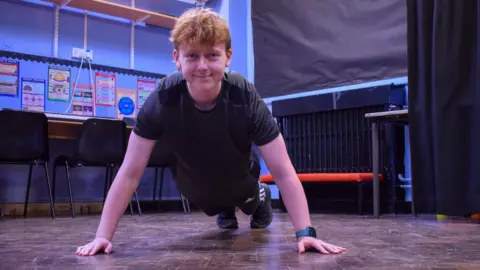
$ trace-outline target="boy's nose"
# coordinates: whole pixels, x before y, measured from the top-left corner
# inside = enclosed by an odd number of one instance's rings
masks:
[[[207,62],[205,58],[204,57],[200,57],[198,64],[198,67],[201,68],[206,68],[207,66]]]

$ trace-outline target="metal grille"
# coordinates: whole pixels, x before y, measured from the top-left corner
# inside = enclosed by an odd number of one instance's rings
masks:
[[[387,107],[384,105],[377,106],[373,106],[316,112],[314,113],[277,117],[283,135],[286,142],[288,152],[297,173],[329,173],[352,172],[372,172],[371,141],[371,126],[368,120],[364,117],[365,113],[384,111]],[[387,150],[385,146],[383,133],[384,126],[379,126],[380,146],[380,168],[384,167],[384,159]]]

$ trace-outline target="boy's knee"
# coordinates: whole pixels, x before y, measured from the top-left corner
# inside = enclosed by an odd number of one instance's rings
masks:
[[[244,205],[239,206],[239,209],[246,215],[251,215],[256,211],[259,206],[260,203],[258,199],[256,198],[251,198],[254,199],[250,201],[243,204]]]
[[[211,217],[219,214],[225,209],[222,209],[218,207],[203,207],[203,209],[200,205],[200,208],[206,215]]]
[[[240,208],[242,212],[246,215],[251,215],[255,212],[256,208],[250,208],[252,207],[244,209]]]
[[[218,215],[220,212],[218,211],[214,211],[202,209],[202,210],[206,215],[210,217]]]

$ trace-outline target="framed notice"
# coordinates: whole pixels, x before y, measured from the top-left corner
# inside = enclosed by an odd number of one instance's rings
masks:
[[[116,93],[116,111],[117,119],[123,119],[123,117],[135,117],[136,113],[135,114],[136,106],[136,91],[132,89],[129,89],[117,88]]]
[[[22,94],[21,95],[21,106],[22,110],[30,111],[45,112],[45,98],[46,82],[45,80],[29,78],[22,78],[21,83]]]
[[[0,60],[0,96],[18,97],[19,91],[18,92],[19,84],[19,61],[4,60]]]
[[[48,100],[52,101],[69,102],[70,100],[70,96],[71,86],[70,82],[71,76],[71,71],[69,68],[55,67],[49,67],[48,72]]]
[[[138,109],[142,109],[143,105],[148,97],[156,88],[156,80],[150,79],[146,79],[138,78],[137,81],[137,103]]]
[[[95,75],[95,99],[96,105],[107,106],[115,106],[115,96],[116,82],[116,78],[115,74],[111,74],[96,72]]]
[[[95,116],[94,99],[94,91],[93,86],[84,84],[79,84],[77,85],[73,84],[74,93],[72,103],[72,114],[76,115],[89,116]]]

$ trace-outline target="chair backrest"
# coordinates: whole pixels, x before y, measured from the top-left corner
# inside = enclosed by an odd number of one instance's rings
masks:
[[[79,134],[77,153],[77,158],[86,163],[102,165],[107,164],[121,165],[126,151],[126,126],[125,122],[121,120],[90,118],[83,123],[80,135]]]
[[[170,166],[172,165],[174,156],[173,155],[173,151],[170,145],[167,140],[166,136],[162,136],[157,142],[154,148],[150,157],[149,164],[149,166],[156,167],[163,167]]]
[[[39,160],[48,161],[49,159],[48,119],[44,113],[12,110],[4,110],[0,111],[0,161],[17,162]]]

